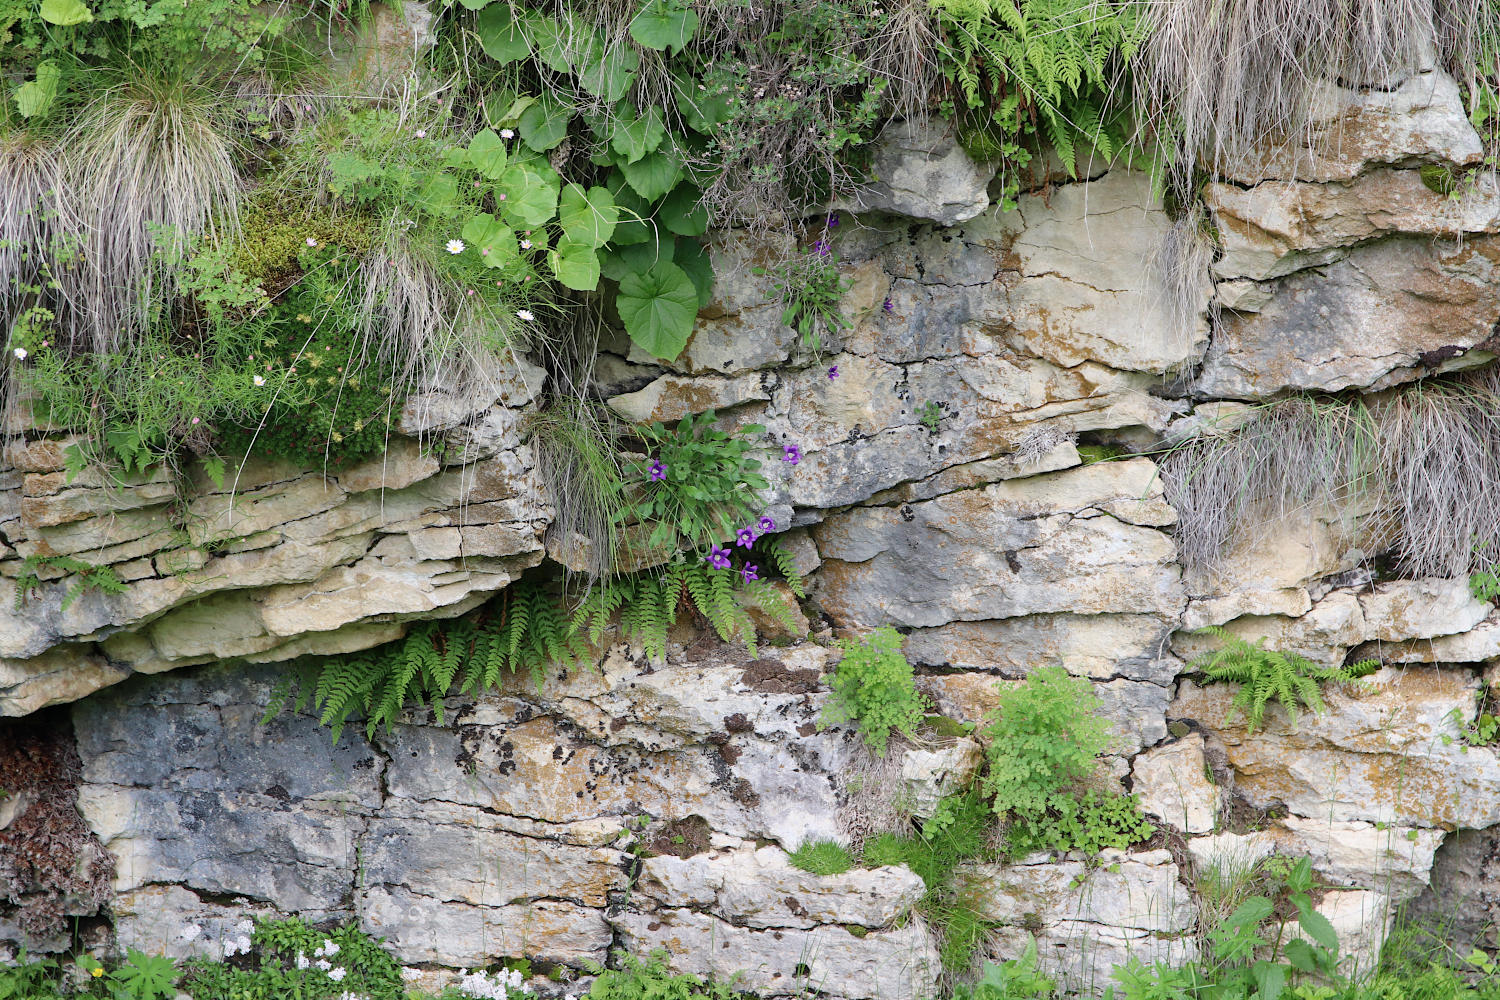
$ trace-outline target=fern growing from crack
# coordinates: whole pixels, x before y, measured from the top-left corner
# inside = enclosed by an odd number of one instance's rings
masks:
[[[1246,716],[1248,732],[1253,732],[1262,725],[1267,704],[1274,698],[1286,712],[1294,728],[1297,724],[1299,711],[1303,706],[1320,716],[1325,710],[1321,687],[1323,683],[1352,684],[1380,667],[1379,660],[1367,659],[1339,668],[1325,667],[1295,653],[1266,649],[1264,637],[1252,643],[1219,627],[1210,626],[1198,631],[1218,638],[1222,644],[1219,649],[1195,659],[1190,666],[1201,672],[1209,683],[1231,682],[1240,684],[1225,722],[1238,710]]]

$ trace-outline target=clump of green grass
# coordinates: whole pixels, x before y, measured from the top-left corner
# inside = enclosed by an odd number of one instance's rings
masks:
[[[841,874],[851,869],[854,864],[854,859],[848,849],[832,840],[822,840],[805,843],[789,855],[789,860],[793,867],[816,875],[825,876]]]

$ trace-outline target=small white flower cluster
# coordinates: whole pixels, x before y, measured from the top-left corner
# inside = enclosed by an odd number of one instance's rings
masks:
[[[365,995],[353,993],[352,991],[344,991],[339,995],[338,1000],[370,1000],[370,998]]]
[[[483,1000],[507,1000],[513,994],[529,995],[532,991],[518,970],[511,969],[489,974],[479,970],[469,974],[466,970],[461,970],[462,977],[457,987],[458,991],[465,996]]]
[[[223,943],[223,954],[225,958],[231,957],[237,954],[249,954],[252,947],[250,939],[247,935],[241,934],[235,938],[226,938]]]
[[[409,982],[414,982],[423,977],[423,972],[418,969],[410,967],[402,967],[400,975],[403,980]]]

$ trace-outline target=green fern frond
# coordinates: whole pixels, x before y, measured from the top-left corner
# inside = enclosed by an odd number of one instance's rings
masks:
[[[1196,658],[1190,666],[1201,673],[1207,683],[1236,683],[1241,686],[1232,700],[1226,723],[1238,711],[1245,716],[1247,732],[1253,732],[1262,726],[1267,705],[1274,700],[1284,709],[1293,728],[1297,726],[1301,709],[1305,708],[1317,716],[1326,711],[1321,684],[1361,684],[1359,679],[1379,668],[1378,660],[1364,660],[1340,669],[1322,666],[1296,653],[1265,649],[1264,638],[1252,643],[1219,627],[1209,626],[1197,631],[1220,639],[1220,648]]]

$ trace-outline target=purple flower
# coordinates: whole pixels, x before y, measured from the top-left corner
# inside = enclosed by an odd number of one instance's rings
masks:
[[[837,213],[832,213],[828,215],[826,225],[830,228],[837,228],[840,224],[841,220]]]
[[[659,460],[655,460],[649,470],[650,481],[662,481],[666,479],[666,466]]]
[[[821,238],[814,243],[812,248],[815,254],[819,256],[827,256],[831,249],[827,240]]]
[[[736,545],[748,548],[752,546],[755,539],[755,530],[751,527],[744,527],[736,531]]]
[[[740,574],[746,583],[758,580],[757,565],[747,563],[741,569]]]
[[[832,380],[839,378],[839,370],[837,365],[829,366],[828,373],[828,378]]]
[[[893,303],[890,297],[886,297],[883,302],[882,307],[883,311],[888,314],[893,312]]]
[[[784,452],[782,461],[795,465],[799,463],[801,458],[800,449],[794,444],[786,444],[783,449]]]
[[[768,516],[763,515],[758,522],[758,529],[763,533],[774,531],[776,528],[776,524],[773,519]]]
[[[710,554],[707,559],[715,569],[724,569],[730,566],[729,550],[721,548],[717,545],[713,545]]]

